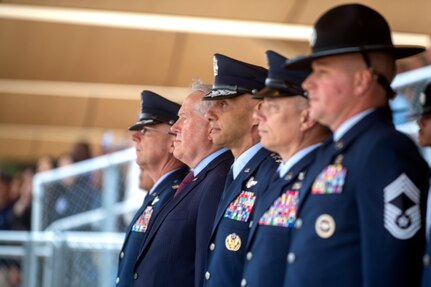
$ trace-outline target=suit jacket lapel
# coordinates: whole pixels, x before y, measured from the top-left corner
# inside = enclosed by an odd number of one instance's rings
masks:
[[[219,163],[225,159],[230,156],[229,152],[225,152],[220,155],[208,164],[200,173],[197,177],[193,180],[179,193],[177,197],[173,197],[169,200],[165,206],[160,212],[153,224],[150,228],[149,233],[141,249],[140,254],[137,261],[141,259],[145,253],[153,238],[164,221],[171,211],[194,190],[195,187],[199,185],[202,180],[204,180],[208,172],[215,168]]]

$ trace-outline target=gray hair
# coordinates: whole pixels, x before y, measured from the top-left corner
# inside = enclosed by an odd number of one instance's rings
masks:
[[[201,79],[193,79],[191,86],[191,87],[192,92],[201,92],[205,95],[209,93],[212,89],[212,85],[205,84]],[[209,102],[205,101],[201,101],[197,106],[196,109],[202,116],[206,113],[209,107]]]
[[[191,86],[192,92],[199,91],[201,91],[205,93],[206,94],[210,92],[212,88],[212,85],[205,84],[201,79],[193,79]]]

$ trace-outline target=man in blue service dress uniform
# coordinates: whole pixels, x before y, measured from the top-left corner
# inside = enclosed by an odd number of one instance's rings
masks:
[[[232,154],[226,149],[214,143],[209,136],[209,124],[205,119],[206,106],[202,99],[206,92],[196,87],[185,100],[179,112],[179,119],[170,129],[176,133],[174,145],[174,155],[191,167],[191,171],[181,183],[173,198],[165,205],[151,225],[135,266],[133,286],[160,287],[190,287],[195,285],[195,260],[206,250],[202,246],[208,244],[210,228],[213,221],[217,205],[224,186],[219,184],[225,179],[233,160]]]
[[[324,286],[411,287],[420,285],[425,238],[424,219],[428,186],[428,167],[411,139],[394,128],[388,102],[395,94],[389,84],[395,73],[395,60],[422,52],[424,48],[413,46],[393,46],[390,29],[385,19],[375,10],[359,4],[346,4],[334,8],[323,14],[316,23],[311,41],[312,54],[287,61],[286,68],[293,69],[312,67],[312,72],[302,85],[308,94],[311,117],[333,130],[333,142],[322,148],[309,170],[303,185],[299,192],[299,200],[297,208],[297,222],[300,218],[303,226],[291,230],[284,287]]]
[[[259,108],[261,100],[251,99],[252,89],[262,89],[267,75],[267,70],[261,67],[242,62],[216,53],[214,57],[214,65],[215,81],[212,91],[203,99],[210,102],[210,107],[206,115],[211,127],[211,136],[214,142],[230,149],[235,157],[231,170],[232,174],[228,175],[221,201],[220,201],[211,234],[210,243],[207,250],[208,256],[205,274],[204,286],[239,286],[242,276],[242,272],[245,253],[245,245],[252,222],[252,216],[255,202],[266,188],[270,178],[274,175],[278,166],[279,156],[261,147],[258,131],[258,121],[253,116],[253,111]]]
[[[417,121],[419,128],[419,144],[423,147],[431,147],[431,82],[426,87],[423,93],[421,93],[419,98],[421,103],[422,109],[419,120]],[[428,194],[425,230],[426,230],[427,245],[425,253],[423,257],[423,266],[424,264],[422,283],[422,287],[427,287],[431,286],[431,220],[431,194]]]
[[[175,135],[170,132],[170,127],[178,118],[177,114],[181,106],[170,101],[151,91],[144,90],[141,95],[141,112],[138,121],[128,129],[133,131],[132,138],[134,142],[137,156],[136,162],[152,179],[155,183],[145,198],[142,205],[135,215],[128,228],[125,240],[119,257],[118,274],[116,280],[117,286],[131,286],[134,272],[133,269],[143,241],[148,232],[148,229],[161,208],[174,193],[179,184],[188,171],[188,168],[180,161],[174,157],[172,147],[174,143]]]
[[[259,134],[264,147],[279,154],[283,160],[266,191],[259,199],[255,207],[254,220],[246,246],[246,259],[241,286],[268,286],[275,287],[283,285],[288,247],[288,230],[300,226],[301,222],[296,220],[296,207],[300,189],[307,173],[307,169],[315,157],[317,149],[321,144],[331,133],[328,128],[322,126],[310,118],[308,102],[305,96],[305,91],[300,87],[303,81],[309,73],[304,71],[290,71],[282,68],[286,58],[272,51],[266,51],[269,68],[269,74],[266,80],[266,88],[253,95],[254,98],[264,98],[261,108],[255,114],[259,121]]]

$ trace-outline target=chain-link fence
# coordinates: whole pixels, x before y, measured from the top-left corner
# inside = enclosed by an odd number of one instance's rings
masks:
[[[66,166],[36,175],[33,181],[32,232],[0,232],[0,286],[5,287],[25,286],[32,287],[58,287],[115,286],[115,280],[118,256],[124,237],[124,231],[132,216],[142,202],[144,194],[138,187],[138,168],[134,162],[135,154],[133,148],[101,157]]]

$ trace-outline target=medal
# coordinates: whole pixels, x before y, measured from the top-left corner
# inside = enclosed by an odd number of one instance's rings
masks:
[[[233,251],[237,251],[240,249],[241,245],[241,240],[239,236],[237,234],[233,233],[227,236],[225,240],[225,245],[228,250]]]

